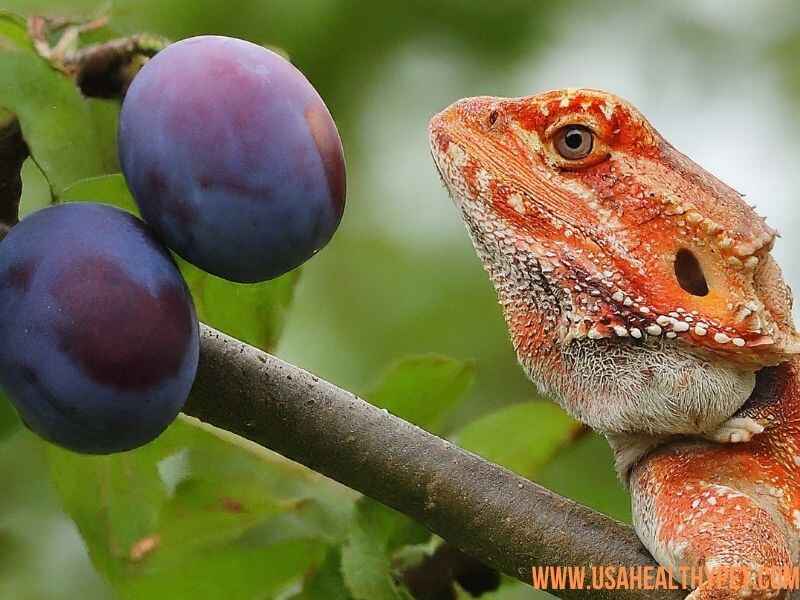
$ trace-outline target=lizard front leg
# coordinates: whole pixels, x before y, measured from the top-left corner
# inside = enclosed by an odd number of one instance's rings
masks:
[[[772,428],[780,425],[788,429],[788,424],[793,421],[793,415],[786,416],[793,411],[797,402],[792,394],[797,378],[797,367],[791,362],[776,368],[765,368],[757,375],[757,384],[751,397],[741,410],[719,426],[719,428],[705,436],[709,440],[724,443],[748,442],[756,435],[763,433],[766,425]]]
[[[720,445],[699,440],[668,442],[649,454],[634,467],[629,478],[635,527],[641,539],[660,563],[676,571],[681,566],[704,568],[709,580],[690,595],[692,599],[723,600],[748,596],[755,598],[777,598],[783,596],[778,580],[769,580],[770,570],[781,570],[797,563],[800,555],[800,401],[800,372],[796,361],[759,371],[753,395],[734,418],[763,423],[762,432],[749,443]],[[737,586],[726,580],[725,586],[715,585],[714,576],[737,567],[746,568],[753,577]]]
[[[767,576],[776,569],[780,572],[793,564],[787,537],[787,529],[779,515],[756,495],[745,492],[742,483],[732,480],[722,483],[710,472],[709,467],[731,458],[710,447],[692,445],[673,448],[654,454],[634,469],[631,479],[632,504],[635,528],[641,540],[659,562],[677,575],[682,567],[705,574],[705,580],[687,598],[694,600],[724,600],[747,597],[761,599],[786,597],[779,580],[772,580]],[[696,475],[704,472],[709,475],[709,480]]]
[[[750,441],[754,435],[760,434],[764,431],[764,427],[757,421],[750,417],[732,417],[720,425],[718,429],[705,435],[709,440],[724,443],[738,443]]]

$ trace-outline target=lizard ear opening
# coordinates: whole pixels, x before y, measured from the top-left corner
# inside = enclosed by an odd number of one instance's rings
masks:
[[[698,260],[690,250],[683,248],[676,253],[674,268],[676,277],[682,289],[691,294],[697,296],[706,296],[709,291],[706,279]]]

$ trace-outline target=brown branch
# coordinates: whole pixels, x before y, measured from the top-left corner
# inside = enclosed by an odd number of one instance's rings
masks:
[[[532,565],[656,565],[630,528],[565,498],[462,449],[364,401],[352,393],[207,326],[202,326],[200,367],[185,413],[272,449],[408,515],[475,558],[530,584]],[[553,591],[562,598],[682,598],[686,592],[630,590],[609,592]]]

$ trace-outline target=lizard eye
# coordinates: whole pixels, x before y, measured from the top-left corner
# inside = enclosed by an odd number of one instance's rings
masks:
[[[579,125],[568,125],[556,132],[554,139],[554,146],[557,152],[564,158],[568,160],[579,160],[585,158],[591,153],[594,143],[594,134],[586,127]]]

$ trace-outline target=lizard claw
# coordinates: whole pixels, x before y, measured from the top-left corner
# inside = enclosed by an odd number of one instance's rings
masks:
[[[718,427],[718,429],[705,435],[710,440],[722,443],[738,443],[750,441],[754,435],[760,434],[764,431],[764,427],[752,418],[746,417],[730,418]]]

